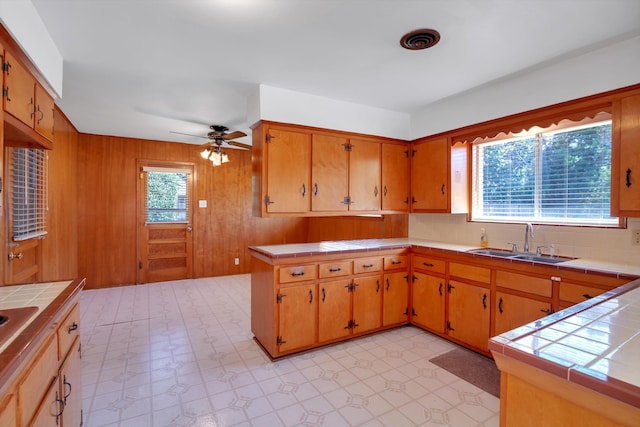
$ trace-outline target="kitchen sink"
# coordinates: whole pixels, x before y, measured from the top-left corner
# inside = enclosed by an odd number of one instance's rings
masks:
[[[4,309],[0,309],[0,345],[13,336],[14,332],[20,328],[39,308],[35,306],[29,306],[25,307],[12,308]]]
[[[484,248],[482,249],[476,249],[469,251],[471,253],[491,256],[509,259],[519,260],[551,264],[558,264],[570,260],[569,258],[559,257],[553,257],[528,253],[515,252],[496,249],[488,249]]]

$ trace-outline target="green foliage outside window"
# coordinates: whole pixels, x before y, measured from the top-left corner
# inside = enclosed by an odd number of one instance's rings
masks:
[[[183,173],[159,172],[148,172],[147,183],[147,222],[182,222],[187,221],[186,196],[186,182],[187,176]]]

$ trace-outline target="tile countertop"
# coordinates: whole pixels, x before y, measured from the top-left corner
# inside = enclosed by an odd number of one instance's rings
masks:
[[[14,308],[30,306],[37,306],[37,311],[15,331],[11,337],[0,346],[0,389],[4,386],[7,380],[14,372],[17,366],[30,355],[34,343],[38,342],[43,333],[50,330],[54,320],[69,301],[79,293],[84,286],[86,280],[77,280],[19,285],[0,286],[0,310]]]
[[[594,298],[490,339],[489,347],[493,354],[500,353],[572,382],[631,405],[640,408],[640,371],[638,363],[640,352],[640,278]]]

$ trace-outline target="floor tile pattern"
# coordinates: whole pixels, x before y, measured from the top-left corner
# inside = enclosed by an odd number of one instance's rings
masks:
[[[81,295],[81,322],[84,414],[86,426],[200,426],[204,427],[353,426],[498,426],[499,400],[431,363],[428,359],[455,348],[453,344],[413,327],[403,327],[277,361],[272,363],[254,341],[250,329],[250,274],[84,291]]]

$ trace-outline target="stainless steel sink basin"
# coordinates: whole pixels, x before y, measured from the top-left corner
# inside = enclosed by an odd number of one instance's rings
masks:
[[[471,253],[491,256],[503,258],[543,263],[550,264],[557,264],[568,261],[569,258],[552,257],[543,255],[539,255],[495,249],[486,249],[477,249],[469,251]]]

